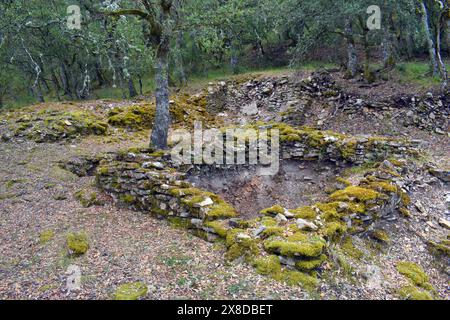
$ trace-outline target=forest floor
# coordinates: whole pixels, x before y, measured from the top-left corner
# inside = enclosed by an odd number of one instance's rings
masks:
[[[148,144],[149,129],[137,132],[114,132],[112,137],[89,136],[68,142],[54,143],[38,143],[23,139],[0,142],[0,299],[112,299],[117,287],[126,282],[141,281],[148,285],[149,291],[145,299],[396,299],[396,289],[407,281],[396,271],[395,264],[400,260],[411,260],[421,265],[426,271],[440,299],[449,299],[448,274],[442,271],[442,265],[427,251],[422,235],[428,232],[445,233],[434,221],[445,216],[450,196],[449,184],[436,183],[428,177],[418,177],[422,186],[412,196],[413,203],[421,203],[426,212],[414,208],[411,222],[399,221],[387,229],[393,235],[389,248],[369,253],[374,259],[362,266],[354,266],[358,280],[348,278],[343,269],[330,274],[331,280],[323,284],[313,293],[258,275],[253,268],[244,264],[227,263],[223,258],[225,250],[223,246],[206,242],[183,230],[175,229],[166,222],[115,205],[107,195],[101,195],[102,204],[85,209],[73,195],[79,190],[95,187],[94,177],[81,178],[60,168],[58,163],[73,156],[119,150]],[[363,115],[356,118],[341,113],[333,122],[326,124],[325,129],[348,133],[381,134],[391,136],[401,135],[424,141],[429,160],[448,168],[450,164],[450,137],[411,128],[400,128],[384,119]],[[78,257],[67,255],[66,242],[67,232],[84,230],[89,235],[90,249],[85,255]],[[35,111],[48,108],[60,108],[68,110],[112,108],[117,105],[129,105],[136,102],[89,101],[81,103],[49,104],[34,106]],[[66,292],[67,269],[70,264],[80,266],[82,274],[82,287],[80,291]],[[55,235],[45,244],[39,235],[51,230]],[[395,91],[395,86],[384,84],[387,91]],[[416,88],[408,86],[407,90],[415,92]],[[357,88],[355,84],[348,84],[349,88]],[[6,129],[0,124],[0,134]],[[335,80],[342,84],[342,79]]]

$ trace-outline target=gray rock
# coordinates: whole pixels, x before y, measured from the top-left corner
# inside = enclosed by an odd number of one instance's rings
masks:
[[[318,229],[318,227],[313,223],[304,219],[297,219],[296,221],[297,227],[301,230],[312,230],[314,231]]]

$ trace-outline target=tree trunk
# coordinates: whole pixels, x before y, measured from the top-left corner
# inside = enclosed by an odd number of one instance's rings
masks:
[[[106,83],[106,81],[101,71],[101,66],[99,62],[97,61],[95,64],[95,71],[97,80],[99,87],[103,87]]]
[[[183,41],[183,34],[180,32],[177,37],[176,42],[175,61],[177,72],[176,72],[178,80],[181,86],[185,86],[187,84],[187,80],[183,62],[183,58],[181,54],[181,45]]]
[[[131,99],[132,98],[134,97],[138,95],[137,94],[134,84],[133,79],[130,77],[128,80],[129,94]]]
[[[421,2],[420,0],[421,10],[422,23],[425,33],[429,54],[431,69],[433,73],[433,76],[438,76],[439,72],[436,55],[436,51],[435,46],[430,28],[427,8],[424,2],[424,0],[422,0]]]
[[[393,43],[390,29],[388,25],[386,25],[384,29],[382,44],[383,62],[383,67],[386,69],[390,69],[395,66],[396,61],[393,48]]]
[[[139,86],[139,90],[141,97],[143,94],[143,84],[141,75],[138,75]]]
[[[443,60],[441,53],[442,52],[441,45],[441,36],[442,34],[441,30],[443,29],[443,16],[446,11],[443,11],[439,14],[437,26],[436,43],[436,51],[439,70],[441,76],[442,82],[442,88],[443,92],[446,92],[448,87],[448,78],[447,69],[444,61]]]
[[[357,72],[358,65],[358,61],[356,48],[353,36],[353,28],[351,18],[347,18],[345,22],[345,36],[347,43],[347,53],[348,57],[347,68],[348,75],[352,78],[356,76]]]
[[[156,89],[155,93],[156,101],[156,114],[151,136],[151,145],[149,146],[159,149],[167,149],[168,132],[170,125],[169,96],[168,69],[168,55],[169,51],[168,48],[160,47],[157,52],[155,67],[156,71],[155,76]]]

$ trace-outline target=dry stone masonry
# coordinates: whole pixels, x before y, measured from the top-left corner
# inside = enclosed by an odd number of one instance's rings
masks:
[[[284,208],[278,205],[262,210],[256,219],[241,219],[233,206],[214,193],[196,188],[188,182],[182,167],[175,169],[171,163],[169,155],[151,150],[131,150],[113,155],[107,155],[99,164],[96,175],[98,186],[123,205],[167,220],[178,227],[182,227],[209,241],[223,241],[227,249],[226,258],[230,260],[242,260],[253,265],[259,273],[293,284],[301,284],[306,287],[313,287],[317,284],[316,273],[329,257],[328,249],[331,244],[352,233],[366,233],[383,242],[383,233],[373,231],[374,223],[382,218],[388,220],[396,216],[408,216],[409,198],[405,191],[405,182],[401,175],[405,161],[399,160],[382,160],[388,157],[403,157],[417,153],[414,145],[405,141],[367,137],[362,140],[329,132],[325,133],[316,130],[295,128],[284,125],[271,124],[282,129],[282,148],[284,157],[298,159],[324,159],[333,160],[338,164],[342,162],[357,163],[378,160],[379,164],[356,184],[340,179],[340,188],[329,195],[327,201],[300,208]]]

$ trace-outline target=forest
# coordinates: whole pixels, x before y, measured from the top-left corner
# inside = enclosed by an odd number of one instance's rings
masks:
[[[1,0],[0,5],[0,242],[0,300],[85,300],[448,300],[450,233],[450,0]]]

